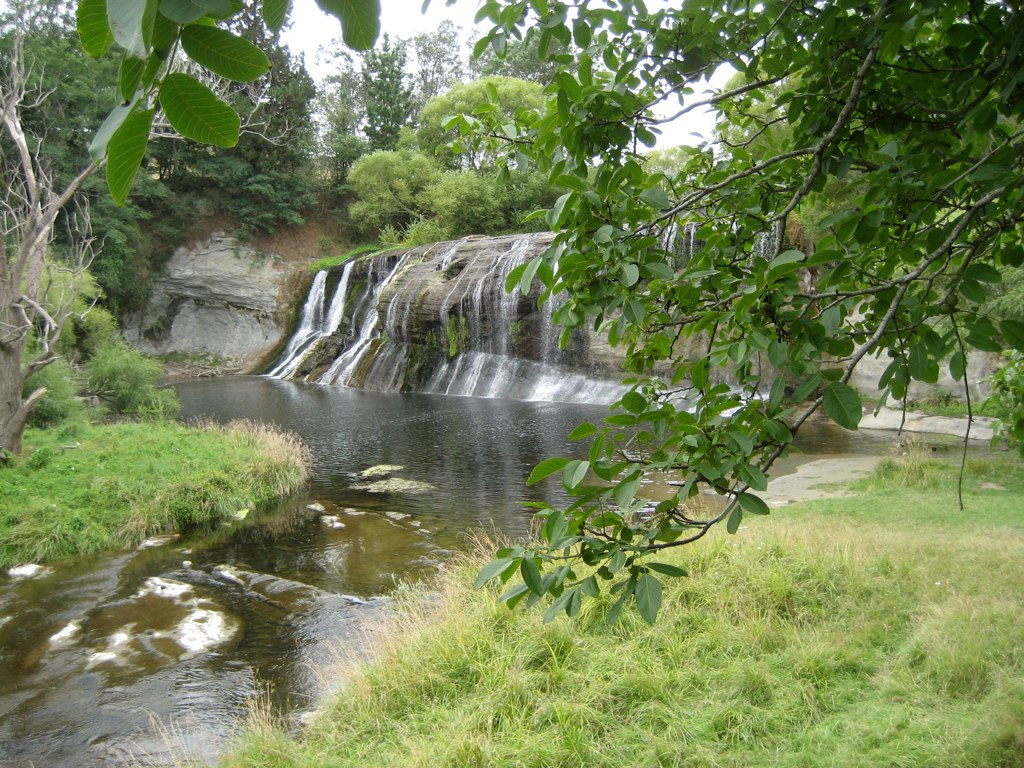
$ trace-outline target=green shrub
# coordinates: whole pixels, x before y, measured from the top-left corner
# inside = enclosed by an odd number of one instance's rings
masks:
[[[1005,439],[1012,445],[1017,445],[1024,457],[1024,353],[1013,351],[1006,354],[1007,360],[1001,369],[997,371],[993,378],[993,393],[985,404],[1000,420],[996,432],[996,440]]]
[[[77,398],[79,382],[74,370],[64,360],[57,360],[29,377],[24,386],[23,397],[27,396],[40,387],[45,387],[47,392],[37,403],[30,417],[29,424],[35,427],[49,427],[57,425],[82,412],[85,408]]]
[[[90,390],[112,406],[117,413],[165,417],[174,416],[180,407],[172,390],[160,390],[157,386],[162,375],[162,369],[159,363],[146,357],[140,351],[118,342],[99,349],[86,365]]]
[[[439,221],[435,219],[419,218],[407,226],[404,232],[403,245],[410,247],[447,240],[451,238],[451,232]]]

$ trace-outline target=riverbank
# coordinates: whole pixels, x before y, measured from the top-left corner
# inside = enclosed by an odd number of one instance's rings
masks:
[[[1024,529],[1019,500],[1024,492],[1024,464],[1008,454],[970,461],[963,513],[956,504],[956,466],[918,453],[882,460],[877,470],[850,485],[848,496],[798,503],[749,522],[735,538],[721,532],[670,557],[690,575],[666,582],[662,616],[652,628],[630,612],[614,627],[604,621],[610,602],[588,602],[576,622],[560,618],[544,626],[541,611],[508,611],[493,592],[470,588],[480,561],[465,562],[447,572],[431,599],[414,590],[403,591],[375,664],[347,668],[345,689],[297,739],[264,717],[223,763],[231,768],[258,766],[620,766],[943,766],[1024,765],[1024,662],[1017,643],[1023,634]]]
[[[219,425],[186,426],[172,422],[97,424],[74,423],[50,430],[28,430],[23,455],[0,472],[0,569],[25,563],[37,563],[137,544],[149,536],[245,516],[262,505],[296,490],[307,478],[308,454],[297,437],[267,426],[244,422]]]

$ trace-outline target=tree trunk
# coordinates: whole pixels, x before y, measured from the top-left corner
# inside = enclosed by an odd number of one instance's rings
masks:
[[[22,356],[24,345],[24,339],[17,339],[7,343],[0,342],[0,448],[10,454],[19,454],[22,446],[22,434],[28,418],[38,399],[33,392],[33,398],[22,402],[22,394],[24,383],[24,375],[22,369]],[[8,314],[0,310],[0,316]]]

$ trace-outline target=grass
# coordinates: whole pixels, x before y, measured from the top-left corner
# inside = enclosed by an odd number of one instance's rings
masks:
[[[0,469],[0,568],[26,562],[40,562],[132,545],[151,535],[210,524],[228,518],[241,509],[253,509],[300,487],[307,475],[307,451],[295,437],[266,426],[240,421],[221,427],[210,424],[185,426],[170,421],[95,425],[78,423],[51,430],[29,430],[25,437],[25,450],[12,466]]]
[[[1006,456],[976,464],[965,490],[966,512],[956,509],[956,466],[913,454],[893,460],[856,486],[856,495],[793,506],[751,524],[735,538],[722,534],[673,555],[691,575],[667,584],[662,616],[652,628],[631,613],[614,627],[604,621],[609,602],[590,602],[577,620],[541,624],[542,611],[511,612],[498,602],[496,593],[470,589],[479,560],[451,569],[430,597],[404,589],[376,663],[347,669],[345,689],[298,739],[268,717],[258,718],[224,764],[230,768],[324,767],[653,766],[812,768],[827,766],[945,768],[1024,766],[1024,531],[1024,464]]]
[[[352,249],[345,253],[326,257],[314,261],[309,267],[310,271],[314,273],[334,267],[345,263],[352,259],[382,250],[382,246],[371,244],[364,244]]]

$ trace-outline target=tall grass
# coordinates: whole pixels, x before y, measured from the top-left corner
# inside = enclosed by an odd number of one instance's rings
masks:
[[[446,573],[432,594],[403,590],[376,662],[347,669],[345,689],[298,739],[264,719],[225,762],[226,766],[424,766],[708,766],[735,767],[1024,766],[1024,604],[1024,526],[1017,494],[1024,489],[1021,463],[1003,461],[998,470],[1007,491],[989,490],[981,480],[968,486],[969,515],[946,513],[946,489],[905,485],[896,504],[881,471],[853,496],[789,508],[733,537],[719,535],[674,556],[690,575],[667,585],[659,624],[649,627],[632,614],[610,627],[605,620],[610,602],[594,601],[574,620],[542,624],[542,612],[508,611],[493,592],[470,589],[480,559],[470,559]],[[925,470],[955,483],[956,468],[938,465]]]
[[[57,430],[29,430],[24,455],[11,467],[0,469],[0,568],[26,561],[39,562],[133,544],[150,535],[213,523],[227,518],[243,509],[253,509],[297,489],[306,480],[309,453],[297,437],[268,426],[247,422],[233,422],[223,427],[210,423],[185,426],[167,421],[100,425],[73,424]]]

